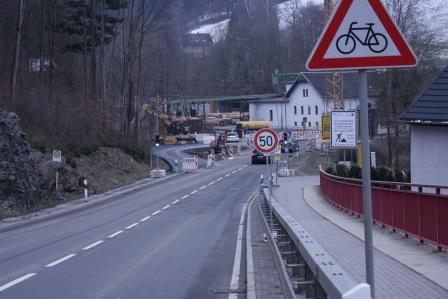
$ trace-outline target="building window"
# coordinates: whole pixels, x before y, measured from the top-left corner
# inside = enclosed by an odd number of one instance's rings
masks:
[[[315,114],[318,115],[318,106],[315,106]]]
[[[301,106],[301,114],[304,115],[304,106]]]
[[[311,122],[309,122],[308,125],[308,127],[311,127]]]
[[[311,108],[312,107],[308,106],[308,115],[311,115]]]
[[[297,115],[297,106],[294,106],[294,114]]]
[[[273,110],[270,110],[270,120],[272,123],[273,119]]]
[[[305,89],[301,90],[303,91],[303,97],[309,97],[308,90],[309,89]]]
[[[316,121],[316,128],[319,128],[319,123],[320,122]]]
[[[299,126],[298,125],[297,121],[295,121],[294,124],[295,127]]]

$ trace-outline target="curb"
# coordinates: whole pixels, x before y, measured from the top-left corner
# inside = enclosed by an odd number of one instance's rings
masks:
[[[247,284],[246,288],[247,292],[246,295],[246,299],[255,299],[257,298],[256,294],[255,273],[253,261],[252,245],[251,226],[251,209],[255,199],[256,194],[252,195],[249,204],[247,213],[246,228],[246,274]]]
[[[138,183],[148,179],[145,179],[132,183],[138,186],[129,187],[126,189],[110,195],[104,195],[120,188],[127,188],[124,186],[109,190],[102,194],[98,194],[87,198],[87,202],[83,198],[68,202],[73,204],[77,203],[82,205],[64,208],[57,212],[37,216],[34,218],[20,220],[11,224],[0,227],[0,233],[6,232],[30,225],[58,218],[70,214],[84,210],[88,208],[94,207],[117,200],[121,196],[125,196],[135,192],[137,192],[157,183],[167,181],[183,174],[182,173],[167,176],[167,177],[148,182]],[[0,224],[7,223],[4,221],[0,221]],[[40,212],[45,212],[45,210],[41,210]],[[94,197],[101,197],[97,199]]]

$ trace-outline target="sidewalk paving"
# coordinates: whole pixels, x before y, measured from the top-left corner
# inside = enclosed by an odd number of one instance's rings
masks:
[[[280,187],[274,189],[274,199],[307,230],[310,235],[345,269],[350,272],[354,279],[360,282],[365,281],[364,241],[358,236],[363,235],[363,222],[329,206],[315,189],[305,188],[307,186],[314,186],[319,184],[319,176],[296,176],[279,178]],[[396,246],[401,236],[395,234],[391,234],[384,230],[375,227],[373,239],[374,243],[375,291],[376,298],[396,299],[401,298],[448,298],[448,290],[433,281],[411,269],[411,265],[404,265],[398,257],[388,255],[393,253],[405,256],[413,265],[430,272],[434,268],[434,276],[437,272],[440,278],[446,280],[448,271],[448,258],[445,254],[434,253],[437,258],[426,258],[431,255],[429,246],[422,246],[407,240]],[[436,268],[436,262],[443,265]],[[439,273],[441,268],[446,270]]]

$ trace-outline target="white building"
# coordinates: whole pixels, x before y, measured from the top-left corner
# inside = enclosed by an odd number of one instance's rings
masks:
[[[415,184],[430,185],[448,186],[448,156],[447,152],[448,146],[448,67],[447,67],[430,86],[416,100],[400,118],[409,123],[411,128],[411,182]]]
[[[280,97],[268,98],[250,102],[249,106],[250,120],[258,121],[256,120],[270,121],[272,127],[276,129],[295,128],[306,128],[321,129],[321,123],[322,115],[333,110],[332,105],[326,96],[327,73],[318,73],[302,72],[293,83],[288,85],[285,94]],[[353,72],[343,73],[343,110],[357,110],[359,105],[357,73]],[[377,95],[374,88],[369,87],[369,106],[374,109]]]

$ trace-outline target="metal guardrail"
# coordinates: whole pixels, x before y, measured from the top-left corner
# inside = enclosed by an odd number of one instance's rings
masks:
[[[315,298],[319,299],[323,298],[340,299],[371,299],[370,286],[365,283],[357,283],[347,272],[341,268],[325,250],[312,238],[300,224],[292,217],[274,200],[269,201],[269,191],[263,188],[265,201],[261,202],[264,215],[271,227],[271,232],[278,248],[283,258],[288,274],[298,298]],[[271,212],[270,205],[272,208],[272,219],[270,219]]]

